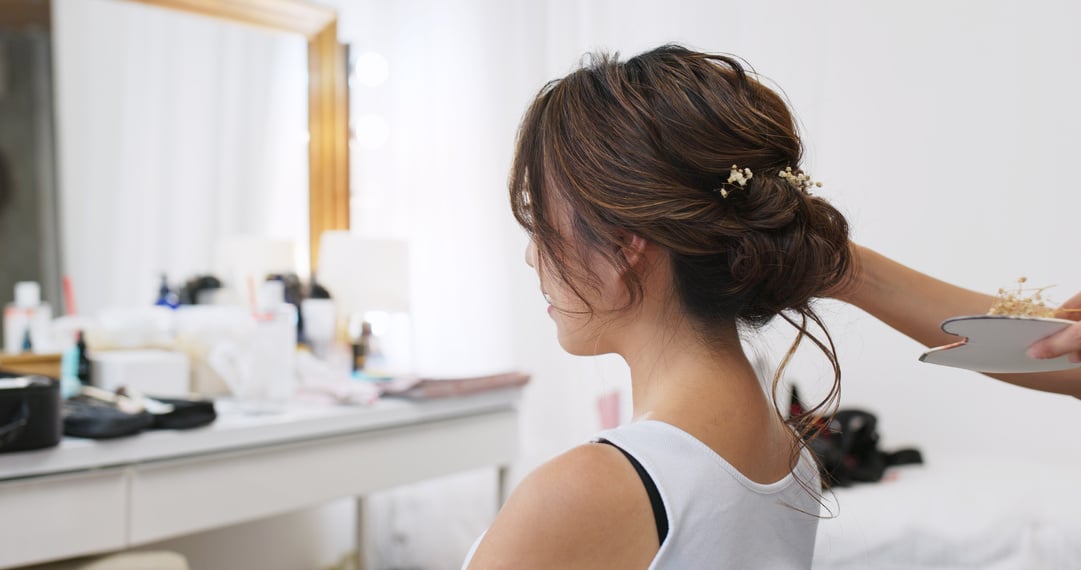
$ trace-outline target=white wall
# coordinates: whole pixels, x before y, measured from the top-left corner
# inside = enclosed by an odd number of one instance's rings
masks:
[[[1074,103],[1081,95],[1081,82],[1072,71],[1081,46],[1065,24],[1079,14],[1078,6],[1060,2],[1000,2],[906,3],[870,12],[863,3],[847,2],[835,17],[850,22],[844,35],[830,35],[820,89],[821,108],[813,124],[820,175],[838,189],[837,200],[851,216],[857,240],[944,279],[991,293],[1024,274],[1035,284],[1060,285],[1052,291],[1061,302],[1081,288],[1078,272],[1062,262],[1075,242],[1072,213],[1081,203],[1064,176],[1081,146],[1074,134],[1081,123],[1081,112]],[[921,348],[850,311],[834,318],[846,367],[846,403],[879,410],[887,444],[906,442],[922,446],[931,456],[962,453],[1058,455],[1077,458],[1081,446],[1065,422],[1076,410],[1076,401],[988,381],[974,374],[916,363]]]
[[[972,288],[991,292],[1025,274],[1035,284],[1061,284],[1053,293],[1062,301],[1081,287],[1076,271],[1061,262],[1074,242],[1072,218],[1081,201],[1069,188],[1071,158],[1081,149],[1075,134],[1081,120],[1081,82],[1073,72],[1081,46],[1067,26],[1081,9],[1065,2],[942,2],[868,3],[854,0],[812,3],[777,1],[751,3],[686,1],[665,3],[613,1],[549,3],[562,16],[549,19],[548,37],[549,73],[560,74],[586,49],[607,48],[629,55],[667,41],[740,55],[785,91],[805,129],[808,170],[827,184],[822,193],[849,215],[856,240],[932,274]],[[843,405],[866,407],[880,413],[886,445],[916,444],[930,456],[958,453],[997,453],[1004,449],[1075,456],[1081,445],[1062,424],[1077,405],[1072,399],[1033,392],[987,380],[974,374],[918,363],[921,347],[849,308],[822,303],[844,367]],[[790,378],[808,385],[827,374],[810,350]],[[768,334],[774,353],[784,345]]]
[[[1058,284],[1060,300],[1081,288],[1077,271],[1059,262],[1069,256],[1078,199],[1070,159],[1079,152],[1081,81],[1074,72],[1081,42],[1071,28],[1081,9],[1066,2],[981,1],[868,3],[855,0],[816,2],[550,0],[546,2],[339,1],[340,35],[358,51],[377,50],[389,59],[392,75],[383,90],[355,94],[353,112],[385,112],[391,135],[383,150],[354,152],[355,221],[361,233],[401,235],[413,242],[418,365],[429,371],[477,372],[514,366],[534,374],[523,404],[522,455],[516,478],[553,454],[585,440],[599,426],[593,400],[600,392],[627,385],[622,365],[609,359],[575,359],[559,351],[532,273],[520,260],[525,240],[511,222],[504,189],[514,129],[531,96],[546,80],[570,71],[584,50],[607,47],[628,56],[666,41],[741,55],[784,88],[805,128],[808,170],[827,185],[820,191],[849,215],[858,241],[940,277],[989,292],[1025,274],[1035,283]],[[921,347],[848,308],[824,302],[822,310],[837,342],[845,373],[842,404],[877,411],[886,448],[909,443],[923,449],[928,460],[955,454],[1081,457],[1071,421],[1078,404],[1072,399],[1027,391],[963,372],[918,363]],[[452,568],[491,516],[490,477],[465,476],[375,498],[370,525],[378,533],[377,567]],[[809,350],[790,375],[808,388],[827,373]],[[775,354],[782,341],[768,334],[761,351]]]

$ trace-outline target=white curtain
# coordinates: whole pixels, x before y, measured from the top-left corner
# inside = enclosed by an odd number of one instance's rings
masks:
[[[63,269],[72,279],[80,311],[88,315],[106,306],[152,304],[160,275],[165,272],[173,283],[212,270],[214,247],[224,238],[242,235],[295,239],[298,253],[307,255],[307,52],[304,38],[118,0],[58,0],[53,6],[59,142],[60,200]],[[306,268],[306,256],[297,265]]]

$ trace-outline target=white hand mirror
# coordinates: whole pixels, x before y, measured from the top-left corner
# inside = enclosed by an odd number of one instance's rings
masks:
[[[1060,370],[1081,367],[1079,363],[1070,362],[1067,356],[1050,359],[1032,359],[1026,353],[1028,347],[1035,342],[1072,325],[1074,321],[1053,318],[977,315],[951,318],[943,322],[942,328],[945,332],[962,337],[959,342],[931,349],[921,355],[920,361],[982,372],[1003,373],[1039,372]]]

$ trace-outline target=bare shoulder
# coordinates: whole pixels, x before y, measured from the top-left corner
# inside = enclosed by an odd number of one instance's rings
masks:
[[[470,565],[470,569],[505,568],[646,568],[657,552],[658,540],[651,505],[641,480],[628,460],[613,446],[600,444],[586,444],[575,448],[545,463],[523,480],[508,500],[478,548]]]

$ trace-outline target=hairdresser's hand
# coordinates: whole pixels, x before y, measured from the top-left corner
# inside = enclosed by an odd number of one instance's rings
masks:
[[[1033,358],[1053,358],[1068,354],[1071,362],[1081,362],[1081,322],[1078,322],[1059,332],[1035,343],[1028,349],[1028,355]],[[1079,293],[1064,303],[1061,309],[1075,309],[1071,311],[1062,311],[1058,316],[1075,320],[1081,319],[1081,312],[1076,311],[1081,308],[1081,293]]]

